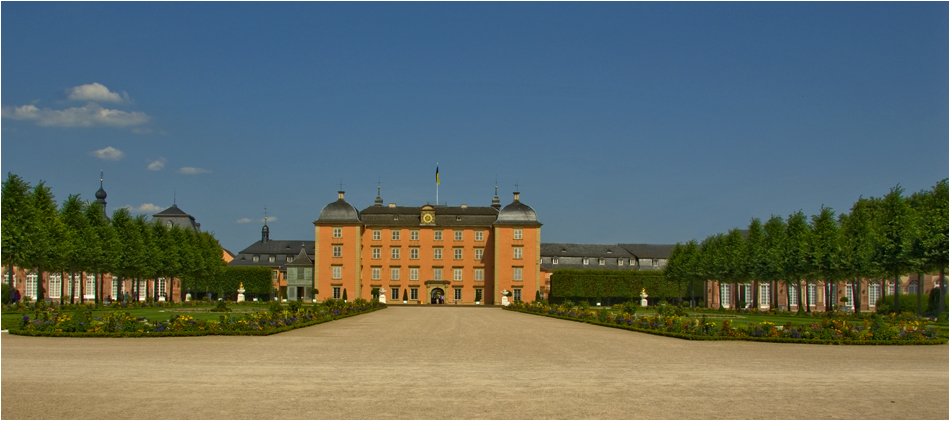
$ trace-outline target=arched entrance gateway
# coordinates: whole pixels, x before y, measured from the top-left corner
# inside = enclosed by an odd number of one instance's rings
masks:
[[[431,291],[430,304],[444,304],[445,300],[445,291],[441,288],[433,288]]]

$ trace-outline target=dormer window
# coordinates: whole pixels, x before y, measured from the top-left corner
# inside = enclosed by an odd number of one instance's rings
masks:
[[[259,262],[259,256],[256,255],[252,257],[252,261],[255,262]]]
[[[461,216],[457,216],[456,219],[457,223],[458,222],[462,221],[462,217]]]
[[[268,262],[272,263],[276,261],[276,256],[268,256]]]
[[[624,260],[619,258],[617,262],[618,266],[623,266],[624,264]]]
[[[286,262],[291,262],[293,261],[293,257],[291,256],[286,256]]]
[[[553,257],[551,261],[553,265],[554,264],[558,264],[558,259],[557,257]]]
[[[599,258],[601,259],[598,259],[598,264],[601,265],[605,265],[606,261],[607,260],[603,258]]]
[[[588,265],[589,263],[589,258],[584,257],[582,260],[582,264],[584,265]]]

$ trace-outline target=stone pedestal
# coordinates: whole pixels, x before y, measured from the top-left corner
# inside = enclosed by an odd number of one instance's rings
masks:
[[[187,293],[185,297],[185,301],[188,302],[186,301],[191,301],[192,297],[190,293]]]
[[[645,291],[646,290],[643,290],[640,295],[641,299],[641,304],[639,304],[643,307],[647,307],[648,305],[648,299],[647,301],[648,296]]]
[[[237,302],[241,302],[245,301],[245,296],[244,294],[245,290],[243,289],[238,289]]]
[[[379,291],[378,301],[382,304],[386,304],[386,291],[384,288],[380,288]]]
[[[507,296],[503,296],[501,299],[501,304],[502,306],[506,306],[510,305],[510,303]]]

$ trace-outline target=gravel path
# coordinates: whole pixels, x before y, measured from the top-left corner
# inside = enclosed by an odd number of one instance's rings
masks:
[[[505,311],[496,308],[446,307],[394,307],[381,311],[266,337],[222,337],[119,339],[36,338],[2,334],[2,419],[17,419],[607,419],[950,419],[948,346],[835,346],[732,342],[694,342]]]

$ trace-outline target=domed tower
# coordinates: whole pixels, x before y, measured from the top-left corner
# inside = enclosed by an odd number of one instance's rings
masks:
[[[107,194],[103,187],[103,173],[101,170],[100,175],[100,189],[95,193],[96,201],[102,205],[103,214],[108,220],[108,215],[106,211],[106,207],[107,201],[106,203]]]
[[[360,261],[361,240],[363,227],[358,210],[344,199],[344,191],[339,191],[337,200],[326,205],[321,211],[315,223],[314,287],[318,292],[318,299],[341,298],[344,291],[348,291],[347,295],[349,299],[361,298]]]
[[[514,192],[514,201],[501,209],[493,226],[496,258],[494,269],[494,289],[493,293],[494,303],[501,303],[502,291],[508,291],[508,299],[514,301],[533,301],[541,287],[540,270],[540,224],[536,213],[529,205],[520,202],[520,192]]]

